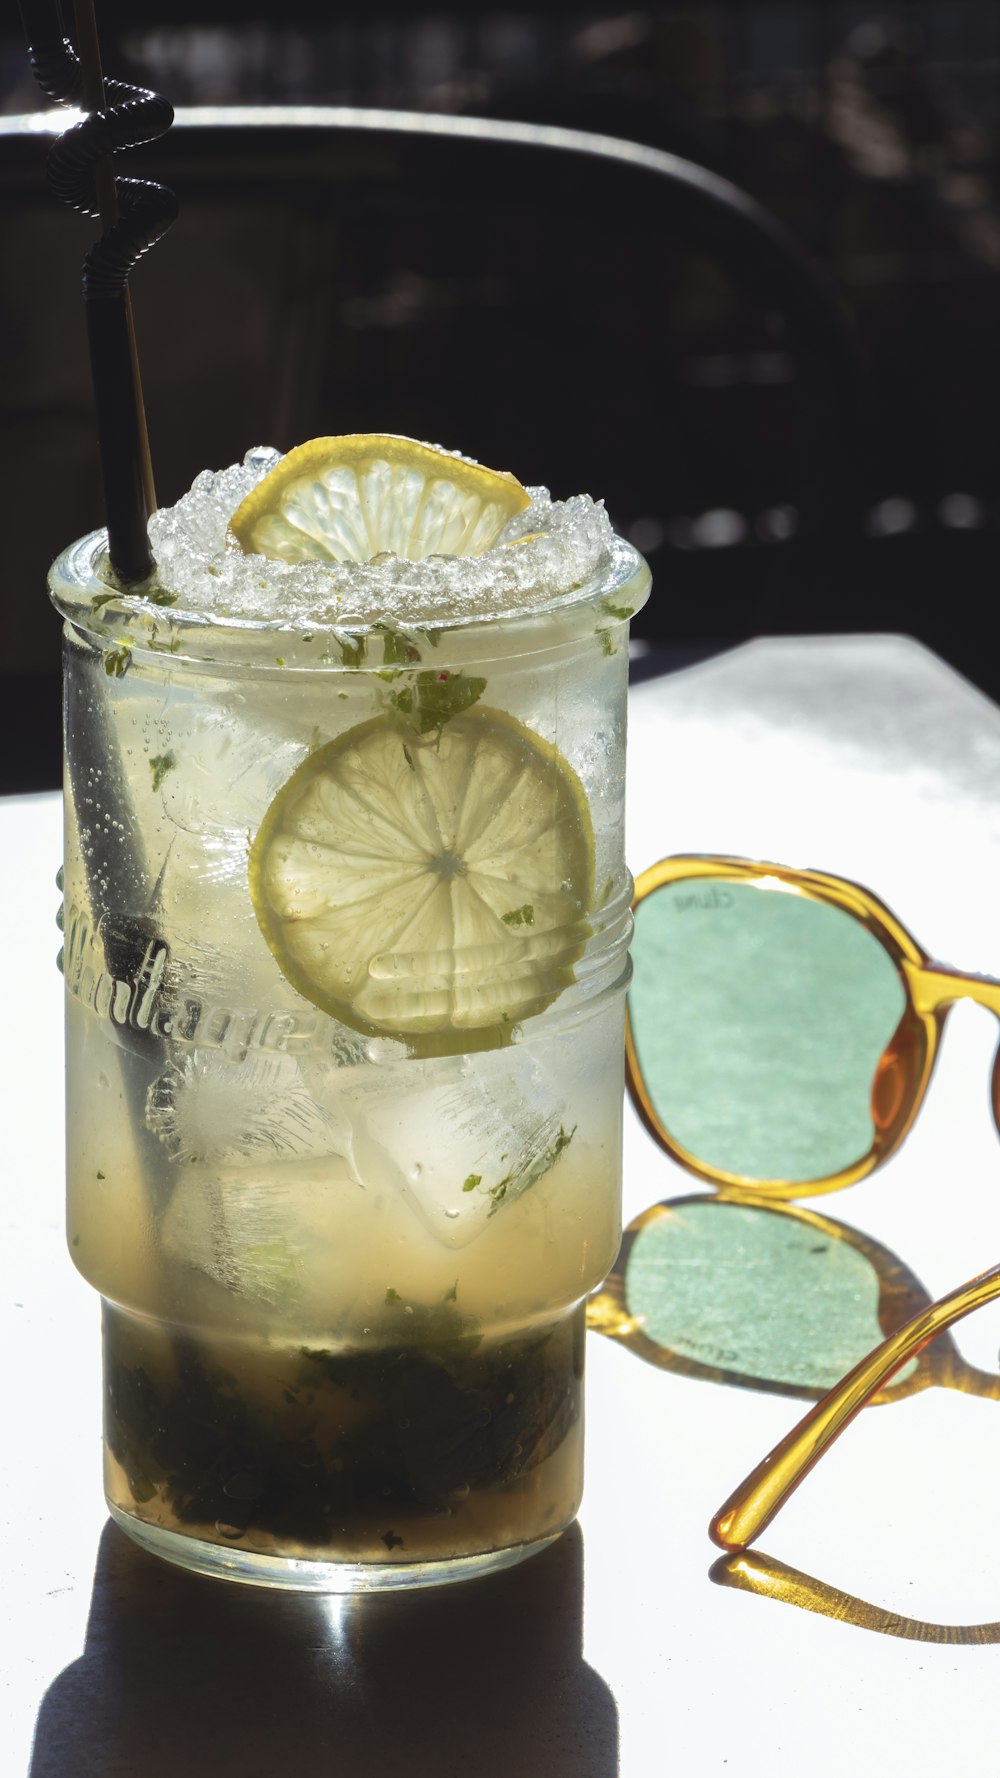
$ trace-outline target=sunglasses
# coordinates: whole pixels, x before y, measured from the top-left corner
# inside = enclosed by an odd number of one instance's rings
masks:
[[[824,873],[718,856],[677,856],[651,867],[635,883],[633,965],[626,1029],[627,1087],[643,1123],[665,1151],[719,1194],[654,1206],[629,1227],[614,1271],[592,1301],[588,1322],[651,1360],[696,1376],[821,1399],[731,1495],[711,1521],[710,1535],[727,1552],[745,1551],[861,1408],[936,1383],[997,1399],[1000,1379],[966,1366],[945,1333],[954,1323],[1000,1296],[1000,1266],[933,1302],[900,1260],[865,1235],[781,1200],[843,1189],[868,1176],[896,1151],[913,1125],[931,1078],[948,1013],[957,1000],[969,999],[1000,1016],[1000,982],[933,961],[884,903],[861,885]],[[793,1327],[766,1352],[734,1346],[734,1330],[778,1326],[777,1318],[759,1315],[762,1284],[788,1305],[789,1266],[811,1274],[810,1347]],[[736,1294],[713,1288],[709,1323],[697,1284],[707,1255],[727,1269]],[[991,1080],[991,1106],[1000,1132],[1000,1048]],[[858,1320],[860,1266],[876,1287]],[[832,1387],[850,1348],[864,1353]],[[758,1313],[740,1312],[748,1290]],[[887,1336],[868,1352],[875,1330]]]
[[[864,1179],[895,1152],[913,1125],[930,1081],[949,1010],[966,998],[1000,1016],[1000,982],[934,962],[888,908],[866,888],[826,873],[716,856],[679,856],[663,860],[638,877],[634,902],[633,979],[628,998],[626,1065],[630,1096],[652,1137],[684,1168],[721,1192],[733,1189],[776,1200],[840,1190]],[[991,1081],[991,1105],[1000,1132],[1000,1048]]]

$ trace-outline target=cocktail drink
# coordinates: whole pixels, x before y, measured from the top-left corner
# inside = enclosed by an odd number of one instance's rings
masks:
[[[427,1584],[519,1560],[555,1537],[574,1517],[581,1493],[584,1302],[618,1251],[624,1007],[631,884],[622,856],[628,622],[649,590],[646,566],[585,497],[562,504],[452,455],[391,438],[316,441],[285,457],[256,450],[151,522],[158,574],[142,592],[115,590],[95,535],[60,557],[50,581],[65,627],[67,776],[64,905],[69,1137],[68,1235],[75,1263],[104,1299],[106,1490],[113,1515],[134,1538],[171,1560],[238,1579],[332,1591]]]

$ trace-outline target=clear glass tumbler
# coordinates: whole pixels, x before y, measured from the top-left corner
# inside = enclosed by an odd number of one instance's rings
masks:
[[[52,598],[65,619],[66,801],[64,920],[68,1061],[68,1235],[73,1260],[104,1301],[105,1485],[112,1515],[136,1542],[188,1568],[245,1581],[333,1592],[422,1585],[504,1566],[546,1545],[574,1519],[581,1493],[584,1300],[610,1269],[619,1245],[623,1027],[632,887],[623,856],[628,618],[649,593],[646,564],[617,540],[600,579],[527,614],[420,629],[294,632],[108,593],[97,534],[66,551],[51,572]]]

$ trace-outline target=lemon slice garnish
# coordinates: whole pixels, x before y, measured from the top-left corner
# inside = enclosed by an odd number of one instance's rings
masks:
[[[242,502],[230,520],[230,532],[244,551],[290,562],[306,561],[365,562],[385,551],[413,561],[432,554],[477,555],[492,547],[508,520],[531,503],[527,492],[512,475],[491,470],[434,447],[392,435],[349,435],[314,439],[290,451]]]
[[[502,711],[476,709],[454,716],[433,736],[379,718],[360,725],[310,755],[274,797],[250,853],[249,886],[256,917],[283,974],[306,999],[355,1029],[404,1038],[423,1053],[488,1047],[509,1041],[512,1025],[547,1006],[570,981],[588,934],[585,917],[593,899],[594,845],[588,804],[577,775],[554,748]]]

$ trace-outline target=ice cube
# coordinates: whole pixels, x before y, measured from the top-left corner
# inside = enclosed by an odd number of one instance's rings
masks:
[[[378,1069],[364,1071],[351,1096],[352,1152],[360,1181],[370,1190],[394,1184],[426,1225],[447,1247],[461,1248],[481,1234],[492,1217],[504,1210],[549,1171],[571,1139],[564,1105],[527,1052],[490,1052],[478,1057],[409,1062],[381,1082]]]
[[[223,1051],[194,1049],[180,1061],[171,1063],[149,1089],[145,1121],[178,1165],[284,1156],[337,1156],[347,1160],[351,1152],[351,1131],[349,1121],[332,1104],[322,1105],[306,1090],[296,1057],[248,1052],[241,1057],[228,1057]]]
[[[252,714],[236,702],[223,705],[177,703],[172,713],[170,767],[162,776],[159,787],[167,817],[185,832],[234,836],[245,869],[247,831],[255,828],[275,792],[291,775],[305,755],[301,713],[276,691],[272,701],[255,697]]]
[[[257,699],[252,715],[237,700],[232,706],[175,703],[168,767],[156,791],[172,829],[163,867],[161,898],[169,920],[171,948],[178,955],[186,946],[206,944],[221,953],[227,950],[241,971],[266,962],[248,890],[248,860],[253,837],[270,802],[306,755],[307,737],[290,732],[295,726],[290,712],[282,729],[283,704],[275,687],[273,700]],[[263,980],[254,991],[267,994]]]
[[[178,1171],[160,1231],[164,1250],[229,1289],[289,1309],[328,1281],[330,1244],[340,1224],[351,1219],[360,1184],[351,1152],[351,1128],[333,1104],[321,1105],[307,1090],[295,1058],[248,1053],[240,1060],[228,1060],[217,1051],[196,1050],[168,1067],[149,1091],[145,1123],[165,1146]]]
[[[267,1163],[228,1165],[212,1161],[183,1169],[164,1217],[161,1233],[164,1252],[210,1277],[227,1290],[294,1312],[307,1299],[320,1300],[334,1283],[331,1259],[352,1251],[349,1237],[337,1242],[336,1231],[341,1222],[348,1226],[359,1187],[349,1162],[338,1154],[293,1158],[287,1155]]]

